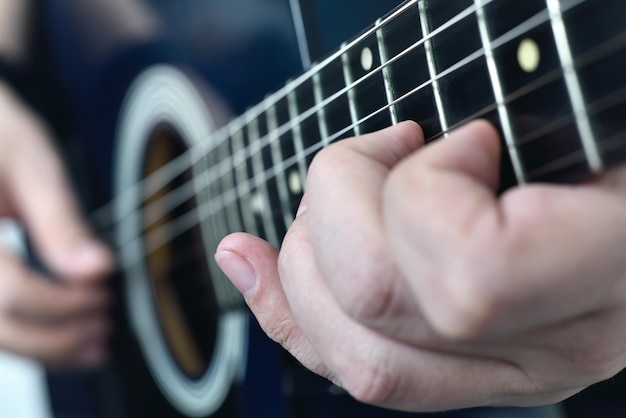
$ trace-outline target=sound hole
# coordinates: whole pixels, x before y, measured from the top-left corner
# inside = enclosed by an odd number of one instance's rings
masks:
[[[142,212],[142,221],[144,228],[144,248],[151,248],[150,235],[154,234],[172,236],[166,243],[151,251],[146,258],[147,269],[152,286],[155,305],[161,329],[171,355],[185,375],[192,379],[198,379],[205,373],[213,355],[219,310],[210,278],[201,231],[198,225],[174,237],[172,224],[181,217],[193,214],[197,207],[195,196],[191,196],[172,205],[173,196],[182,189],[193,190],[191,185],[192,173],[189,168],[148,198]],[[170,125],[162,124],[154,130],[149,142],[143,168],[144,176],[148,176],[175,158],[182,158],[187,148],[185,143],[180,136]]]

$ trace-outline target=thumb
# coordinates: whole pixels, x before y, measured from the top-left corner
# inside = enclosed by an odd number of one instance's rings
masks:
[[[269,337],[287,350],[306,367],[324,376],[330,376],[329,372],[308,340],[304,335],[294,317],[280,282],[278,271],[278,250],[268,243],[257,237],[243,233],[237,233],[228,236],[222,240],[217,249],[215,256],[216,262],[228,278],[244,296],[249,307],[263,330]]]
[[[83,216],[80,211],[61,162],[58,156],[48,140],[49,136],[42,124],[35,120],[30,120],[22,126],[19,140],[13,140],[12,157],[7,160],[4,176],[6,197],[14,213],[23,223],[30,236],[37,251],[48,268],[55,274],[68,280],[88,282],[102,278],[112,269],[113,261],[109,250],[95,239]]]

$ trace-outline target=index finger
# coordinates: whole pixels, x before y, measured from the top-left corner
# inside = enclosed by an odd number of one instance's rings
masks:
[[[312,163],[307,180],[307,222],[313,249],[319,268],[328,283],[341,307],[351,316],[361,321],[384,320],[381,316],[391,300],[396,300],[395,307],[402,307],[402,290],[394,276],[394,270],[383,235],[381,196],[383,185],[392,167],[418,149],[423,143],[423,134],[418,125],[411,121],[381,131],[341,141],[318,154]]]

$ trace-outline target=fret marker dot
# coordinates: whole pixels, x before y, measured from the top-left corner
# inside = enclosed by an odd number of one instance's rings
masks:
[[[303,189],[302,180],[301,182],[300,176],[297,170],[294,170],[290,172],[288,181],[289,185],[289,188],[292,194],[297,194],[295,195],[302,193]]]
[[[524,72],[531,73],[537,70],[540,64],[541,56],[540,49],[537,43],[533,39],[527,38],[521,41],[518,47],[517,56],[519,65]]]
[[[256,214],[260,214],[264,212],[266,207],[265,202],[265,201],[262,196],[258,193],[253,193],[250,200],[251,207],[254,213]]]
[[[372,68],[374,59],[373,56],[371,49],[367,47],[365,47],[361,52],[361,63],[362,67],[365,71],[369,71]]]

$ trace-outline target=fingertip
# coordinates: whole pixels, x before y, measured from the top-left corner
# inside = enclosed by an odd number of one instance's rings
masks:
[[[113,271],[115,263],[113,253],[109,248],[99,241],[93,238],[80,239],[69,246],[63,254],[59,256],[55,272],[63,278],[74,281],[83,282],[88,282],[102,279],[108,276]]]
[[[479,119],[470,122],[454,130],[450,134],[449,139],[462,142],[467,145],[468,142],[480,147],[480,149],[486,151],[490,156],[499,157],[501,150],[501,142],[499,138],[500,135],[494,125],[488,121],[483,119]]]
[[[422,127],[416,122],[412,120],[407,120],[400,122],[396,125],[392,126],[393,129],[399,130],[404,134],[412,138],[416,139],[423,144],[424,142],[424,133]]]
[[[278,275],[277,268],[278,250],[269,243],[258,237],[244,233],[235,233],[224,238],[218,246],[214,258],[219,267],[249,303],[263,286],[264,288],[271,287],[277,281]]]
[[[257,284],[256,272],[250,262],[240,254],[232,250],[223,249],[217,251],[214,257],[217,264],[231,282],[244,297],[246,299],[251,299],[254,295]]]
[[[459,174],[467,178],[471,178],[492,190],[497,189],[499,182],[500,162],[502,149],[499,134],[495,127],[489,122],[485,120],[475,120],[452,131],[448,137],[433,143],[428,152],[423,154],[428,166],[445,172]]]
[[[246,233],[241,232],[237,232],[228,235],[221,240],[217,247],[216,252],[225,251],[235,251],[245,246],[246,242],[254,237]]]
[[[224,237],[218,245],[216,252],[227,251],[231,251],[246,257],[251,262],[259,262],[270,257],[278,251],[274,246],[261,238],[247,233],[237,232]]]

